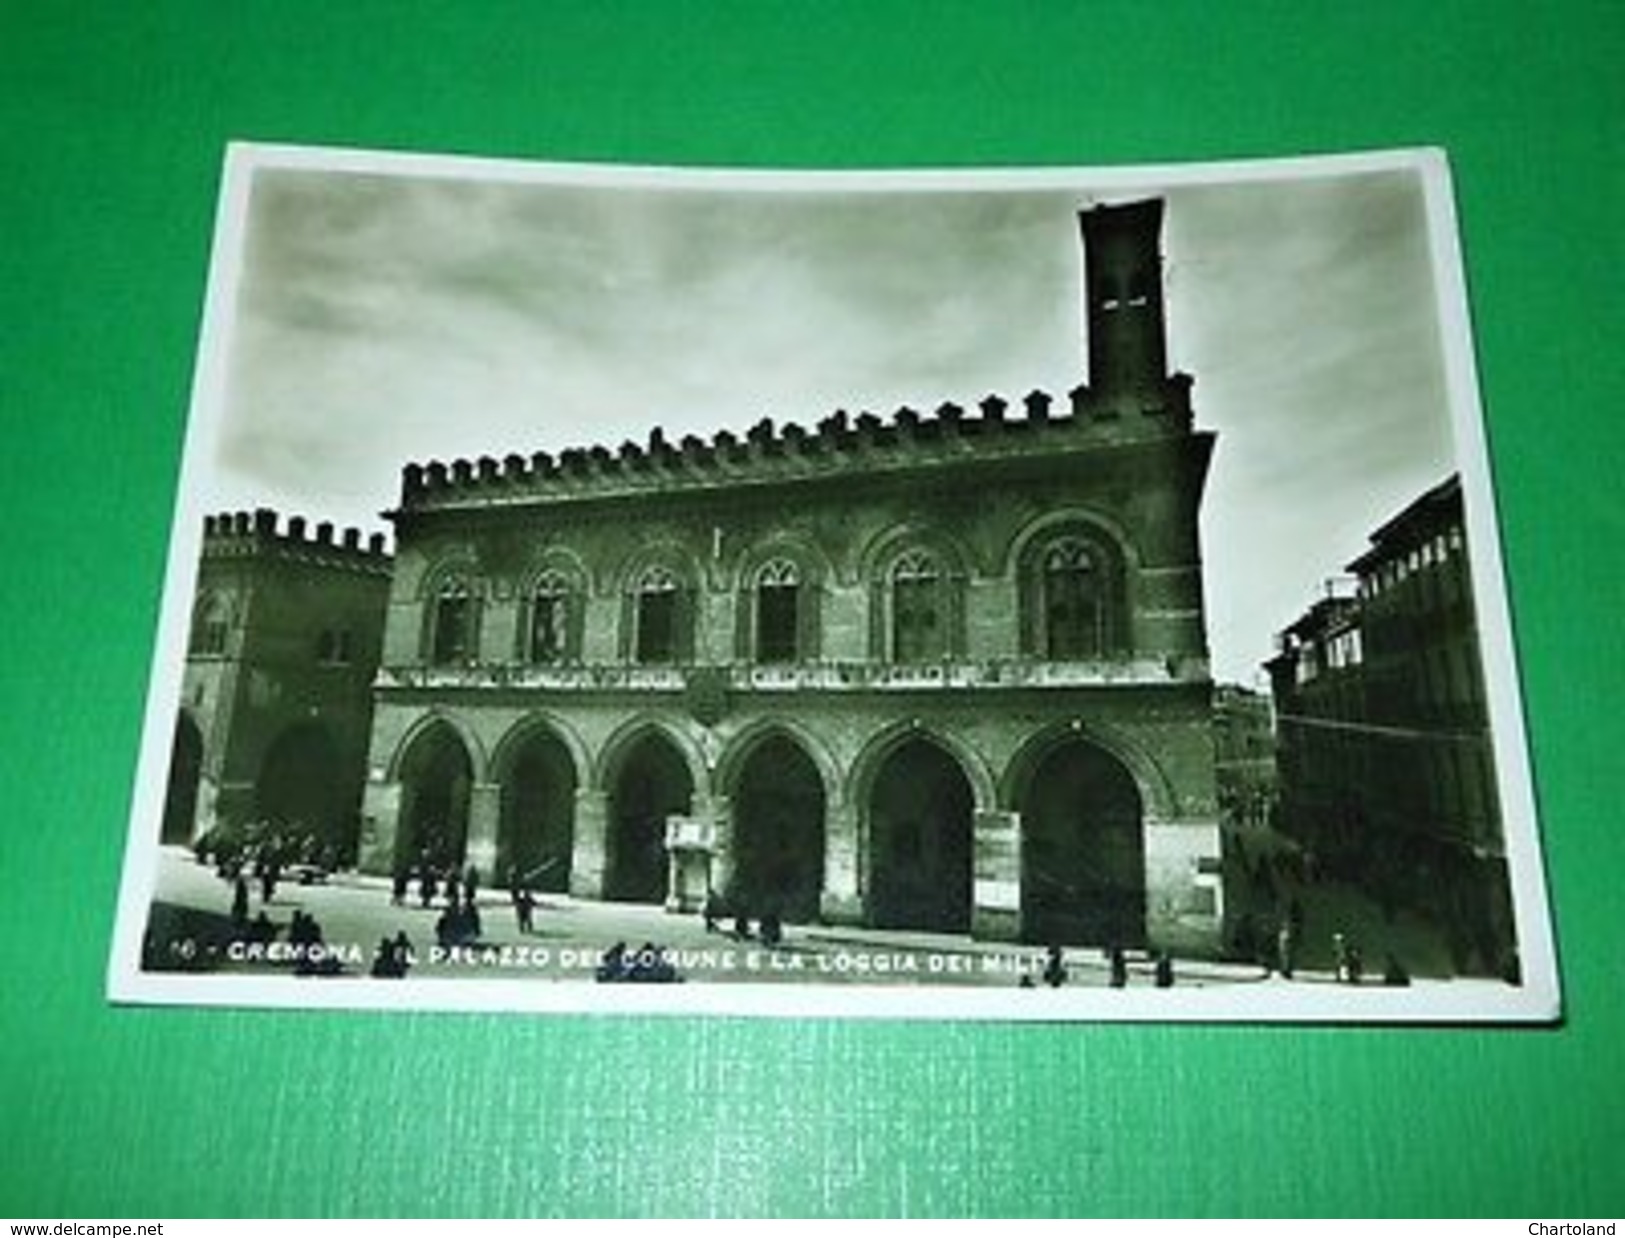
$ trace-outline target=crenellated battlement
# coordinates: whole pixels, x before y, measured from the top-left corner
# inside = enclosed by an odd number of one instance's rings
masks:
[[[223,513],[204,517],[203,557],[215,559],[256,555],[282,556],[292,560],[387,574],[393,561],[382,533],[372,533],[364,540],[361,531],[351,526],[338,531],[331,522],[321,521],[311,527],[304,516],[291,516],[285,520],[272,508]]]
[[[764,417],[741,436],[723,429],[707,439],[689,433],[674,445],[657,425],[643,442],[627,440],[614,449],[601,445],[567,448],[554,455],[546,452],[409,464],[402,470],[402,511],[618,494],[647,490],[689,490],[934,468],[960,460],[1042,455],[1070,446],[1097,447],[1191,430],[1191,378],[1176,373],[1126,411],[1121,392],[1108,398],[1081,384],[1060,399],[1036,389],[1020,399],[1022,417],[1010,417],[1011,403],[996,394],[981,399],[973,417],[961,405],[948,401],[929,414],[904,405],[887,420],[867,411],[854,415],[839,409],[809,428]]]

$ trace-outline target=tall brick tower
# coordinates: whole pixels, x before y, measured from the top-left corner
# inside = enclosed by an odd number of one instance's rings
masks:
[[[1120,206],[1103,206],[1079,214],[1086,258],[1085,291],[1090,386],[1108,406],[1134,410],[1158,399],[1167,379],[1166,334],[1159,239],[1163,216],[1163,200],[1154,199]]]

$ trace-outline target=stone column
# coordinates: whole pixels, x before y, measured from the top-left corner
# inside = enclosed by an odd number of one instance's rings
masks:
[[[734,822],[734,809],[730,796],[717,796],[709,800],[708,811],[712,842],[710,876],[710,889],[724,894],[731,891],[735,873]],[[700,815],[700,803],[696,802],[696,816]]]
[[[820,903],[821,917],[826,923],[855,925],[864,923],[867,909],[859,885],[860,845],[857,812],[851,805],[831,804],[826,810],[825,854],[823,888]]]
[[[498,832],[500,827],[501,786],[493,783],[475,783],[470,790],[464,860],[464,865],[474,865],[486,883],[492,880],[496,869]]]
[[[973,818],[973,897],[971,931],[973,937],[986,940],[1016,941],[1021,935],[1021,820],[1018,812],[980,811]]]
[[[1223,903],[1220,830],[1216,820],[1147,821],[1144,827],[1146,888],[1146,933],[1151,946],[1187,956],[1216,956],[1222,947]]]
[[[188,843],[192,843],[220,824],[218,805],[219,788],[216,780],[201,773],[198,782]]]
[[[573,896],[591,899],[602,899],[607,865],[606,844],[608,801],[606,793],[593,789],[579,789],[576,793],[571,865],[570,892]]]
[[[369,780],[364,789],[358,855],[358,868],[364,873],[388,876],[394,873],[402,793],[400,783]]]
[[[253,782],[222,779],[217,786],[214,798],[214,823],[229,830],[239,830],[253,820],[255,800],[255,788]]]

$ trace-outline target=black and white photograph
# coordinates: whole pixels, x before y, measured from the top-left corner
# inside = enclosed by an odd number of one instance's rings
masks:
[[[1560,1016],[1559,990],[1448,165],[1431,149],[1205,165],[835,173],[611,167],[241,144],[227,152],[108,982],[113,1000],[175,1004],[1096,1021],[1543,1022]]]

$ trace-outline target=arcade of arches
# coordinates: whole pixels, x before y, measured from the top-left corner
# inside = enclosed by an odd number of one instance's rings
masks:
[[[356,804],[344,776],[347,758],[331,731],[318,721],[298,721],[276,732],[256,759],[251,752],[242,759],[246,779],[216,752],[211,761],[199,722],[184,710],[177,716],[160,840],[167,845],[186,845],[193,841],[200,818],[217,816],[205,806],[218,806],[223,785],[234,805],[228,829],[267,829],[289,840],[307,840],[329,847],[334,858],[347,862],[354,858]]]
[[[204,754],[203,738],[198,726],[185,712],[178,716],[173,744],[161,837],[163,844],[185,844],[191,841],[196,817]]]
[[[1015,938],[1042,943],[1148,945],[1148,806],[1141,784],[1121,759],[1081,735],[1030,741],[1013,760],[1006,791],[979,790],[962,754],[932,733],[907,733],[841,771],[817,759],[800,736],[773,723],[711,761],[674,726],[649,724],[623,735],[595,758],[544,722],[533,721],[510,732],[483,771],[467,734],[441,717],[407,735],[394,767],[396,813],[377,838],[395,868],[409,870],[427,860],[446,872],[474,862],[494,883],[615,901],[676,906],[667,834],[674,820],[695,819],[712,832],[711,886],[729,907],[757,917],[769,912],[788,922],[859,922],[883,928]],[[978,901],[1002,897],[997,924]]]

